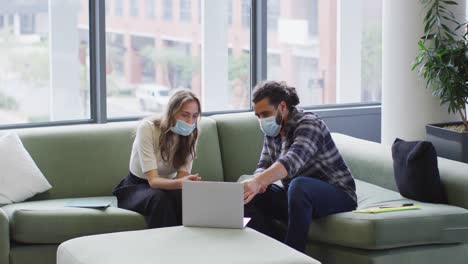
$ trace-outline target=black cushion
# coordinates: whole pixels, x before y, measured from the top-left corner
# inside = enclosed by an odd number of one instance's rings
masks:
[[[397,138],[392,146],[392,154],[395,180],[399,191],[401,195],[407,198],[423,202],[436,203],[447,203],[447,198],[446,193],[440,178],[437,162],[437,156],[436,151],[431,142],[425,141],[405,141]]]

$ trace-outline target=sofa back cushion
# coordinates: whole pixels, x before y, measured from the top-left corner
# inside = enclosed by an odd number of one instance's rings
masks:
[[[129,159],[135,131],[138,122],[118,122],[105,124],[93,124],[70,126],[27,129],[17,131],[25,147],[52,186],[52,189],[33,198],[34,200],[76,197],[103,196],[110,196],[114,186],[124,177],[128,174]],[[223,180],[223,174],[215,121],[209,118],[203,118],[200,125],[201,130],[197,153],[199,158],[194,162],[193,172],[198,172],[206,180]]]
[[[438,167],[437,156],[436,151],[432,143],[428,141],[405,141],[397,138],[392,146],[392,154],[395,180],[399,191],[401,195],[407,198],[419,201],[431,203],[447,203],[447,198],[443,184],[441,182]]]
[[[211,116],[216,121],[219,135],[225,181],[235,182],[242,174],[251,174],[255,171],[256,165],[259,160],[264,136],[260,129],[258,121],[254,114],[250,112],[248,113],[243,113],[219,115]]]
[[[395,183],[393,171],[393,162],[390,147],[377,143],[352,137],[336,133],[332,133],[332,137],[340,152],[355,178],[367,182],[395,191],[398,191]]]
[[[223,167],[217,127],[216,122],[211,118],[207,117],[203,117],[201,123],[199,139],[197,147],[197,158],[194,162],[192,170],[192,173],[199,173],[203,181],[224,181]]]

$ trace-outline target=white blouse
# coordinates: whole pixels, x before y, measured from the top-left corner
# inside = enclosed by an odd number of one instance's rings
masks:
[[[133,143],[129,167],[130,172],[136,176],[143,179],[147,179],[144,173],[156,169],[160,177],[170,179],[174,179],[177,175],[177,171],[185,171],[190,174],[191,172],[193,160],[190,154],[186,163],[178,169],[174,168],[171,160],[164,162],[159,151],[159,138],[161,131],[159,128],[155,127],[153,121],[149,120],[143,120],[138,126],[135,139]],[[175,136],[174,144],[171,149],[172,154],[175,150],[175,146],[177,146],[179,137]]]

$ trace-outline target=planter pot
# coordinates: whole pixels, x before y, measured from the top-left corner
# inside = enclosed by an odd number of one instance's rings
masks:
[[[462,124],[460,123],[443,123],[441,124],[432,124],[426,125],[426,134],[427,140],[432,142],[437,152],[438,156],[445,158],[468,163],[468,132],[460,132],[447,129],[442,126]]]

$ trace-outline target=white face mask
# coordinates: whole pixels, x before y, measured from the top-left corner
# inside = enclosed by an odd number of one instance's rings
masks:
[[[277,116],[278,115],[274,115],[266,118],[259,119],[260,127],[263,132],[266,136],[275,137],[278,135],[282,127],[282,125],[281,125],[276,122]]]

